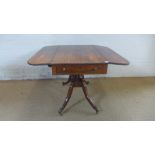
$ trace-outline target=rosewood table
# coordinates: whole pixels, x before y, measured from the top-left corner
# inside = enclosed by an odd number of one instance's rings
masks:
[[[93,45],[60,45],[58,46],[47,46],[43,48],[31,58],[28,62],[28,64],[33,65],[47,65],[51,68],[53,76],[54,75],[69,75],[69,77],[67,81],[62,83],[64,84],[63,85],[69,84],[69,88],[68,93],[63,105],[62,106],[59,110],[59,112],[62,116],[63,111],[65,108],[71,97],[73,90],[74,87],[81,87],[88,102],[94,110],[98,113],[98,109],[89,97],[88,95],[87,88],[86,86],[89,82],[85,80],[84,75],[91,74],[106,74],[107,72],[108,64],[123,65],[128,65],[129,63],[126,59],[122,57],[109,48],[108,47]]]

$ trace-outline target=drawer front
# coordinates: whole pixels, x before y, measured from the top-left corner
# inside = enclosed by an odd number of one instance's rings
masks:
[[[108,65],[106,64],[99,64],[95,65],[56,65],[52,67],[52,71],[53,75],[62,75],[77,74],[105,74],[107,73],[107,69]]]

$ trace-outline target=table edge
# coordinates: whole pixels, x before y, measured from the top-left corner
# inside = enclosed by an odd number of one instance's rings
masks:
[[[103,62],[99,63],[60,63],[62,64],[58,63],[46,63],[38,64],[34,64],[29,61],[26,62],[30,65],[37,66],[45,66],[45,65],[49,66],[62,65],[91,65],[104,64],[118,65],[129,65],[130,64],[129,61],[125,60],[128,62],[124,63],[118,63],[108,62],[108,61],[101,63]]]

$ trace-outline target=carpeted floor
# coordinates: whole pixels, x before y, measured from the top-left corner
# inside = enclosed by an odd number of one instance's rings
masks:
[[[97,116],[86,100],[80,88],[75,88],[71,99],[62,117],[57,112],[59,108],[62,104],[67,94],[68,86],[62,86],[62,80],[45,80],[23,81],[0,81],[0,120],[17,121],[57,121],[125,121],[129,120],[131,121],[138,120],[142,121],[149,120],[155,120],[155,78],[101,78],[97,79],[90,79],[90,84],[88,87],[89,93],[95,103],[98,107],[100,111]]]

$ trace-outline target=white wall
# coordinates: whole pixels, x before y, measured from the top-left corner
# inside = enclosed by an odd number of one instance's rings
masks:
[[[34,79],[51,78],[51,73],[50,69],[46,66],[36,67],[27,65],[27,60],[36,52],[42,47],[47,45],[68,44],[92,44],[108,46],[126,58],[130,61],[130,66],[118,66],[110,65],[108,75],[103,76],[115,77],[150,76],[155,76],[155,35],[0,35],[0,80],[17,79]]]

